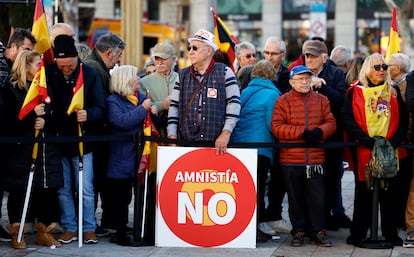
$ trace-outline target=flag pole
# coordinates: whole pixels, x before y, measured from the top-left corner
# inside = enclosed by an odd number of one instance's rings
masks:
[[[83,245],[83,149],[83,144],[82,140],[80,141],[79,142],[79,151],[78,182],[78,246],[80,249]],[[80,122],[78,122],[78,135],[80,139],[83,137],[83,124]]]
[[[33,146],[32,155],[32,159],[30,169],[28,182],[26,192],[22,214],[18,233],[17,242],[20,243],[22,238],[23,231],[26,218],[29,200],[30,198],[33,181],[33,179],[36,167],[35,163],[37,158],[38,152],[38,142],[35,142]],[[41,130],[37,129],[35,131],[35,139],[37,139],[40,131]]]

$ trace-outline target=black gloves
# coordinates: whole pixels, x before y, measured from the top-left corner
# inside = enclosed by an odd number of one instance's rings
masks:
[[[312,130],[307,130],[306,128],[301,137],[305,141],[310,144],[314,144],[316,143],[322,138],[323,134],[322,130],[320,128],[316,128]]]

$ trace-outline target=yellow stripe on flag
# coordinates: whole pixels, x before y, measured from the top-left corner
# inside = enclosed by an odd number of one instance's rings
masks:
[[[78,78],[75,86],[73,90],[73,96],[69,108],[68,106],[67,114],[69,115],[75,111],[76,110],[80,110],[84,108],[84,91],[83,72],[83,66],[81,62],[80,67],[80,69]]]

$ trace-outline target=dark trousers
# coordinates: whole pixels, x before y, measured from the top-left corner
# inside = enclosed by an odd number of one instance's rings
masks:
[[[267,194],[269,203],[266,210],[266,220],[271,221],[282,220],[282,204],[286,191],[285,185],[283,181],[280,164],[278,162],[278,154],[276,159],[274,157],[274,163],[270,169],[270,181],[268,184],[268,192]]]
[[[356,240],[366,239],[367,235],[368,229],[371,228],[372,222],[373,191],[369,189],[364,181],[360,182],[358,181],[355,186],[354,209],[352,224],[350,231],[352,238]],[[396,177],[388,180],[388,186],[387,190],[381,189],[379,195],[379,208],[381,215],[381,223],[382,235],[387,239],[398,235],[396,213],[397,202],[396,199],[396,195],[398,184],[398,178]]]
[[[32,217],[38,222],[42,222],[47,226],[54,222],[59,222],[60,216],[60,207],[58,198],[57,189],[40,189],[34,188],[31,195],[29,202],[28,208],[27,217]],[[16,223],[20,223],[23,210],[25,195],[27,190],[10,190],[7,203],[9,220],[10,224]]]
[[[257,176],[257,203],[258,207],[257,222],[264,222],[265,220],[265,200],[264,202],[266,188],[266,184],[267,176],[270,166],[270,160],[269,158],[262,155],[258,155]]]
[[[344,171],[343,166],[343,148],[328,148],[325,152],[325,173],[326,183],[325,181],[326,189],[326,215],[345,216],[345,210],[343,206],[342,197],[342,184],[341,184]]]
[[[282,166],[282,175],[284,183],[285,183],[288,196],[289,206],[289,215],[292,226],[292,234],[299,232],[309,232],[312,237],[317,233],[325,228],[325,215],[324,211],[325,199],[325,184],[324,186],[325,179],[323,174],[315,174],[311,177],[307,179],[305,166]]]
[[[108,189],[111,193],[107,195],[106,202],[106,208],[111,211],[113,220],[110,221],[114,226],[118,234],[122,235],[126,235],[126,228],[128,221],[129,205],[132,199],[133,181],[130,179],[125,180],[119,179],[108,179]]]

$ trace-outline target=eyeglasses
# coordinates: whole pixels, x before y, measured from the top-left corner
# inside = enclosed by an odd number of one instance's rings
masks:
[[[301,77],[299,78],[293,78],[290,80],[300,81],[301,83],[306,82],[310,82],[311,81],[311,77]]]
[[[253,58],[251,57],[256,58],[256,54],[254,53],[252,54],[247,54],[244,56],[248,59]]]
[[[189,52],[192,48],[193,51],[197,51],[198,49],[202,47],[207,47],[205,46],[196,46],[192,45],[194,46],[190,46],[187,48]]]
[[[263,51],[263,54],[266,55],[276,56],[281,54],[285,52],[275,52]]]
[[[381,69],[382,68],[385,72],[388,68],[388,65],[386,64],[381,64],[383,65],[379,64],[374,65],[373,67],[376,71],[380,71]]]

